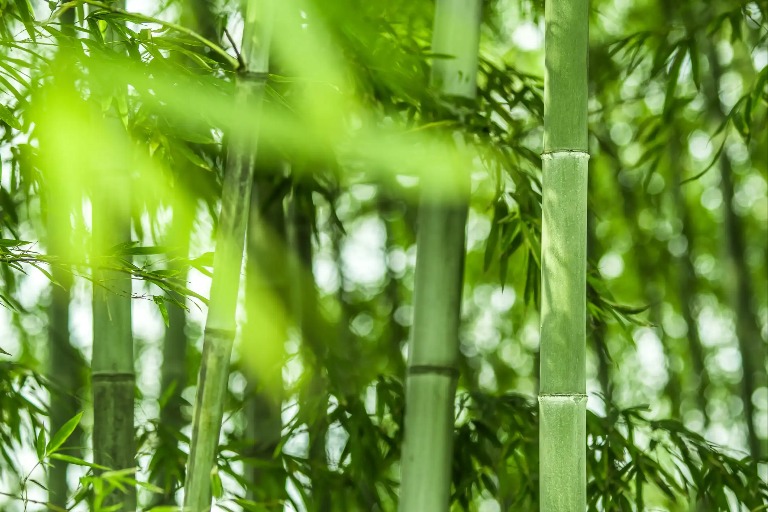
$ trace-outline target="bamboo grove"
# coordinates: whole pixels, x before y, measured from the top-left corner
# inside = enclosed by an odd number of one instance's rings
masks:
[[[166,2],[0,0],[0,510],[17,511],[507,511],[755,511],[768,507],[768,256],[768,10],[759,2],[531,0],[170,0]]]

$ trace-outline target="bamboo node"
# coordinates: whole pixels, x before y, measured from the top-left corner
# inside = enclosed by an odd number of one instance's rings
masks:
[[[543,159],[552,160],[560,158],[575,158],[580,159],[589,160],[590,154],[587,152],[579,150],[556,150],[554,151],[550,151],[542,152],[540,156]]]

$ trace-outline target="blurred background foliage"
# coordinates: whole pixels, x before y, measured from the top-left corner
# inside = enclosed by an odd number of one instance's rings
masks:
[[[474,104],[445,104],[427,85],[431,55],[432,1],[297,0],[281,3],[264,110],[237,107],[233,99],[242,18],[239,2],[202,0],[150,2],[0,0],[0,328],[3,353],[0,374],[0,509],[44,511],[55,458],[72,491],[58,506],[79,510],[127,476],[91,473],[88,443],[92,426],[88,370],[91,346],[91,289],[109,284],[93,278],[93,265],[133,275],[133,333],[135,348],[139,502],[144,507],[172,506],[183,475],[227,143],[232,135],[247,136],[261,122],[240,329],[219,455],[219,510],[393,510],[397,501],[399,452],[402,439],[404,357],[410,323],[415,255],[416,184],[431,190],[452,191],[445,172],[452,132],[469,134],[472,162],[452,498],[456,510],[537,510],[537,430],[538,314],[543,46],[543,1],[499,0],[485,3],[478,99]],[[589,510],[764,510],[768,504],[768,384],[765,371],[768,330],[768,115],[768,5],[742,1],[593,1],[591,14],[588,344]],[[91,241],[91,199],[130,203],[132,243],[100,248]],[[56,424],[47,404],[67,403],[84,414],[79,426]],[[278,386],[269,387],[265,360],[279,361]]]

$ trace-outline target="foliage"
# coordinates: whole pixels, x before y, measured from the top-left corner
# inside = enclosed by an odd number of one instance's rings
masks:
[[[446,57],[430,53],[433,2],[296,1],[297,9],[286,15],[268,84],[260,143],[279,164],[256,177],[275,185],[275,197],[310,218],[315,264],[293,272],[317,291],[317,306],[305,334],[294,318],[286,345],[283,433],[274,459],[250,457],[243,410],[251,395],[242,385],[251,370],[242,355],[231,372],[215,483],[218,507],[229,510],[311,510],[314,490],[327,486],[340,510],[392,510],[397,502],[403,415],[403,351],[411,323],[417,180],[451,189],[443,174],[453,131],[464,133],[473,159],[452,493],[455,510],[481,510],[490,499],[502,510],[535,510],[538,502],[537,409],[530,401],[537,388],[541,215],[542,48],[521,39],[524,26],[535,44],[543,2],[487,2],[476,102],[448,103],[427,87],[431,62]],[[0,508],[39,510],[45,501],[43,471],[51,459],[68,462],[79,479],[67,506],[96,508],[105,491],[139,483],[147,507],[153,494],[183,481],[188,431],[169,429],[156,419],[173,391],[158,388],[157,338],[140,328],[165,324],[174,308],[188,308],[189,378],[178,390],[189,403],[200,355],[196,348],[207,300],[206,278],[211,272],[226,148],[232,136],[252,131],[257,111],[233,106],[232,93],[240,55],[227,38],[183,22],[186,3],[172,0],[138,13],[93,1],[50,2],[0,0],[0,294],[3,361],[0,365]],[[747,457],[745,400],[754,402],[754,424],[765,423],[767,385],[758,371],[756,388],[745,394],[742,377],[748,356],[733,332],[747,325],[749,349],[765,354],[768,297],[758,284],[766,282],[766,138],[768,9],[761,3],[732,0],[711,4],[648,0],[633,4],[593,1],[590,56],[590,259],[588,276],[589,510],[762,510],[768,502],[765,451]],[[88,354],[89,341],[80,324],[93,285],[92,267],[121,271],[135,278],[134,307],[145,316],[136,328],[139,415],[137,473],[107,472],[95,477],[87,450],[81,459],[55,449],[67,431],[46,431],[46,379],[41,375],[48,279],[53,268],[74,273],[71,326],[77,350]],[[87,195],[104,165],[131,162],[133,244],[102,248],[103,260],[89,257],[90,230]],[[52,255],[45,243],[46,188],[63,176],[57,191],[69,200],[70,252]],[[261,503],[248,496],[244,467],[268,467],[285,475],[288,491]],[[177,253],[169,217],[182,208],[195,218],[190,255]],[[320,421],[330,426],[323,444],[328,458],[319,464],[308,455],[306,433]],[[238,31],[237,2],[225,1],[214,15],[231,36]],[[305,398],[314,375],[321,375],[328,386],[311,404]],[[273,249],[292,262],[295,241]],[[723,189],[723,166],[732,168],[733,191]],[[742,235],[742,246],[729,245],[734,224]],[[87,398],[80,428],[91,429]],[[696,357],[710,373],[704,388]],[[102,37],[108,27],[118,35],[112,44]],[[179,414],[189,422],[190,407],[182,404]],[[72,15],[74,35],[62,22]],[[295,317],[291,300],[280,305]]]

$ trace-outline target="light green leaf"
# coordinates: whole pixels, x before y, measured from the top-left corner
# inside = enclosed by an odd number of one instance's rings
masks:
[[[18,130],[22,129],[21,125],[18,120],[7,106],[0,105],[0,119],[6,123],[12,128]]]
[[[70,464],[93,468],[103,470],[108,470],[109,468],[104,466],[88,462],[84,460],[71,456],[63,454],[58,453],[54,453],[50,455],[50,459],[60,460],[66,462]]]
[[[84,412],[81,412],[66,422],[53,436],[51,440],[48,444],[45,451],[45,456],[51,456],[70,437],[79,423]]]
[[[156,295],[152,297],[156,305],[157,305],[162,316],[166,327],[170,326],[169,325],[169,317],[167,308],[164,297]]]
[[[33,42],[36,41],[36,37],[34,29],[34,12],[29,0],[15,0],[18,13],[23,23],[28,34]]]
[[[37,437],[36,442],[36,453],[40,461],[45,457],[46,439],[45,434],[45,430],[41,429]]]
[[[223,487],[222,482],[220,476],[218,472],[218,468],[214,467],[211,471],[210,477],[211,481],[212,494],[216,499],[220,499],[223,494]]]

